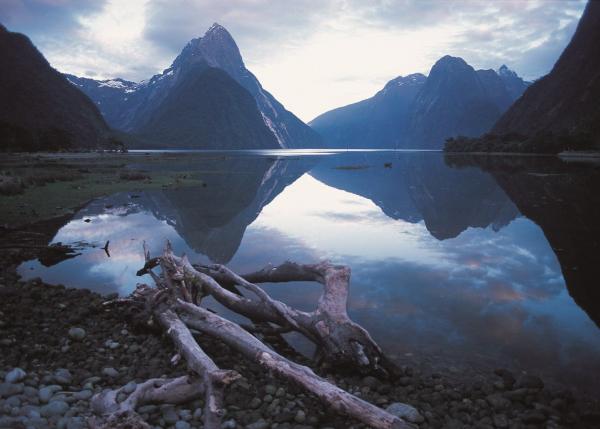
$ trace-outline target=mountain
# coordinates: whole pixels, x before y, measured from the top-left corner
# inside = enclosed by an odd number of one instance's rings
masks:
[[[497,74],[493,70],[477,71],[460,58],[444,56],[434,64],[424,85],[414,101],[408,132],[412,141],[420,148],[437,149],[442,147],[446,138],[460,135],[469,136],[478,136],[489,130],[494,123],[513,100]]]
[[[319,116],[308,124],[323,137],[328,147],[339,148],[351,147],[356,148],[388,148],[403,147],[408,144],[404,140],[410,108],[415,97],[424,84],[426,77],[421,74],[412,74],[405,77],[400,76],[388,82],[385,87],[371,98],[346,106],[329,111]]]
[[[225,149],[238,149],[241,141],[247,148],[258,149],[267,149],[280,147],[272,132],[267,128],[252,96],[238,84],[223,69],[209,68],[198,72],[189,71],[190,76],[186,78],[169,93],[163,101],[151,114],[146,124],[139,129],[139,133],[142,137],[171,146],[182,148]]]
[[[315,168],[310,170],[309,174],[326,185],[368,198],[390,218],[412,223],[423,221],[430,234],[438,240],[453,239],[469,228],[485,228],[490,227],[497,231],[504,227],[519,215],[518,210],[490,174],[473,167],[458,169],[448,167],[440,155],[422,152],[407,154],[396,158],[390,166],[384,167],[390,159],[389,155],[375,152],[348,152],[335,157],[324,158]],[[339,168],[348,165],[363,166],[358,169]]]
[[[591,134],[597,143],[600,143],[600,72],[600,1],[589,1],[584,11],[574,35],[549,74],[533,83],[522,96],[498,121],[490,133],[498,135],[516,133],[529,136],[544,132],[551,132],[555,134]]]
[[[524,92],[531,83],[525,81],[517,75],[517,73],[509,69],[506,65],[502,65],[498,70],[498,75],[503,82],[512,100],[517,100]]]
[[[0,150],[27,151],[70,149],[90,149],[105,147],[108,143],[109,129],[97,108],[84,94],[71,85],[63,75],[54,70],[26,36],[9,31],[0,24],[0,55],[3,59],[3,65],[0,69],[0,134],[3,143]]]
[[[392,80],[372,98],[326,112],[309,123],[325,140],[327,147],[376,148],[419,148],[436,149],[441,148],[446,138],[459,135],[478,136],[488,130],[500,116],[525,89],[529,85],[504,65],[497,72],[493,70],[476,70],[459,57],[444,56],[434,64],[428,77],[420,74],[414,74]]]
[[[169,110],[176,106],[173,93],[184,94],[178,89],[181,85],[189,87],[193,86],[201,93],[199,86],[186,81],[193,80],[210,68],[223,70],[231,78],[229,82],[220,77],[219,85],[222,89],[227,88],[227,97],[234,93],[239,94],[238,86],[248,93],[254,100],[254,109],[244,108],[244,119],[227,115],[243,113],[230,106],[224,110],[218,110],[227,103],[216,103],[214,117],[221,116],[221,123],[249,123],[258,111],[262,124],[274,137],[275,144],[262,139],[261,145],[255,146],[255,139],[246,139],[239,141],[237,148],[270,148],[321,147],[320,137],[311,129],[285,108],[269,93],[264,89],[254,75],[246,68],[236,43],[227,30],[215,23],[202,37],[191,40],[168,68],[146,81],[136,83],[118,79],[99,81],[68,76],[72,83],[78,87],[95,101],[111,126],[120,130],[137,134],[148,134],[155,129],[156,125],[150,123],[157,119],[156,112]],[[182,127],[181,121],[160,123],[161,144],[171,147],[179,147],[178,138],[185,136],[186,143],[194,140],[196,128],[190,118],[190,128]],[[244,134],[244,129],[233,128],[228,142]],[[253,135],[263,135],[262,131],[255,129]],[[169,108],[161,105],[168,101],[173,105]],[[206,111],[207,105],[198,107],[198,111]],[[210,85],[206,75],[203,83]],[[211,72],[208,76],[213,78],[217,75]],[[199,104],[209,101],[198,99]],[[222,137],[227,129],[219,133]]]
[[[69,82],[77,87],[87,95],[94,102],[108,124],[114,128],[120,128],[116,125],[126,121],[127,112],[122,107],[128,100],[131,93],[135,92],[139,88],[140,84],[122,79],[97,80],[79,77],[65,73],[65,76]]]

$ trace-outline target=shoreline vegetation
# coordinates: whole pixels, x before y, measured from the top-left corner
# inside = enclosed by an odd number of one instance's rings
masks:
[[[532,136],[528,136],[516,133],[512,133],[499,135],[488,133],[480,137],[469,137],[461,136],[448,138],[445,143],[443,151],[447,153],[499,153],[534,154],[541,155],[546,154],[555,155],[563,153],[600,153],[600,144],[594,140],[592,136],[584,133],[570,134],[539,133]]]
[[[189,158],[169,153],[106,153],[89,152],[85,153],[5,154],[0,158],[0,197],[2,201],[0,208],[0,216],[2,228],[7,229],[18,228],[33,222],[73,214],[75,209],[97,197],[122,192],[129,192],[133,195],[144,190],[176,188],[190,186],[207,186],[204,182],[198,178],[198,172],[185,165]]]

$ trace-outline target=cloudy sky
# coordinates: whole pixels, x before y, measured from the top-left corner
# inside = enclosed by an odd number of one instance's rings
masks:
[[[120,77],[136,81],[148,78],[166,68],[189,40],[202,35],[214,21],[224,25],[237,41],[248,68],[255,73],[265,88],[272,92],[285,106],[307,122],[326,110],[369,97],[395,76],[417,72],[427,73],[436,60],[446,54],[462,57],[476,68],[496,68],[504,63],[528,79],[535,79],[548,72],[570,39],[585,5],[585,0],[500,0],[494,1],[396,0],[43,0],[0,0],[0,21],[10,30],[27,34],[55,68],[61,71],[94,78]]]

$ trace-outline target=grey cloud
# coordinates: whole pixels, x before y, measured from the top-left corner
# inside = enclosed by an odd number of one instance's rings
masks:
[[[287,47],[303,43],[306,38],[321,28],[331,29],[331,22],[341,17],[346,25],[407,31],[440,25],[453,25],[464,29],[448,48],[449,52],[435,52],[440,56],[448,53],[461,56],[478,68],[496,68],[505,62],[527,78],[536,78],[547,73],[570,38],[585,4],[585,0],[559,1],[532,1],[525,3],[521,0],[497,2],[480,1],[444,2],[430,0],[420,1],[403,0],[399,1],[380,0],[369,2],[350,0],[279,2],[262,1],[250,2],[235,0],[216,4],[207,0],[178,0],[174,2],[159,0],[152,3],[147,11],[146,37],[173,58],[191,38],[200,36],[215,20],[229,28],[245,56],[259,61]],[[536,38],[547,39],[539,46],[528,50],[527,45]],[[566,27],[559,29],[566,22]]]
[[[151,0],[144,13],[146,20],[143,37],[145,43],[149,43],[153,50],[141,64],[121,64],[116,57],[114,70],[100,70],[95,58],[102,57],[110,61],[112,52],[96,52],[94,46],[79,46],[76,31],[79,27],[78,18],[96,13],[106,5],[106,0],[5,0],[0,3],[0,19],[9,29],[27,34],[41,50],[65,53],[80,49],[89,57],[89,65],[80,66],[99,75],[126,73],[123,77],[136,80],[149,77],[174,58],[190,39],[201,36],[215,20],[228,28],[238,43],[244,57],[256,64],[304,43],[316,32],[358,28],[409,32],[415,30],[440,26],[456,28],[457,35],[444,46],[432,47],[431,62],[446,54],[461,56],[477,68],[496,68],[504,62],[528,79],[536,78],[548,72],[570,39],[586,0],[558,1],[532,1],[512,0],[492,2],[487,1],[377,0],[366,2],[359,0],[300,0],[296,1],[244,0],[215,1],[207,0]],[[373,76],[357,76],[358,81],[372,79],[381,80],[377,70],[372,70]],[[529,49],[532,40],[541,40],[539,45]]]
[[[62,1],[40,0],[3,0],[0,4],[0,22],[4,23],[9,30],[23,32],[33,39],[46,37],[53,38],[63,37],[79,27],[78,17],[97,12],[104,7],[106,0],[68,0]]]
[[[172,56],[176,55],[190,39],[201,36],[214,21],[225,26],[232,34],[242,49],[246,48],[259,56],[273,49],[282,49],[286,43],[298,43],[311,32],[333,7],[334,2],[305,0],[290,2],[259,0],[251,2],[236,0],[224,2],[215,2],[207,0],[178,0],[174,1],[158,0],[150,4],[146,12],[147,21],[145,31],[146,38]]]

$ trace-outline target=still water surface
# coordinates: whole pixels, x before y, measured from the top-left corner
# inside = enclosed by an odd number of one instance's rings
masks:
[[[37,261],[24,262],[19,271],[26,277],[40,276],[47,282],[87,288],[103,293],[128,294],[138,282],[151,280],[134,276],[143,263],[142,243],[145,239],[153,253],[159,253],[168,238],[178,253],[185,252],[193,261],[226,263],[236,271],[246,272],[288,260],[311,263],[325,258],[352,267],[349,311],[352,318],[367,328],[388,353],[401,363],[424,364],[473,372],[503,367],[530,371],[567,385],[596,392],[600,391],[600,306],[597,280],[600,273],[599,201],[590,189],[599,189],[600,171],[596,165],[564,162],[554,158],[444,158],[444,154],[417,152],[287,152],[282,157],[272,153],[187,154],[177,168],[195,171],[207,186],[144,192],[121,193],[93,201],[58,231],[52,242],[96,244],[97,248],[84,247],[81,255],[47,268]],[[314,306],[321,290],[316,284],[266,285],[266,289],[275,297],[304,310]],[[110,243],[110,258],[100,249],[108,239]],[[291,337],[295,345],[304,351],[305,345]]]

